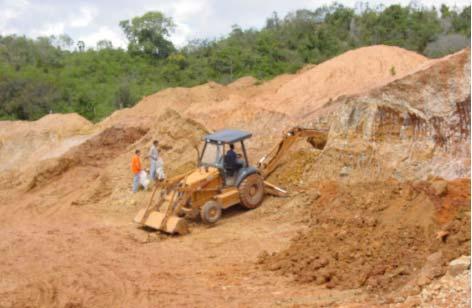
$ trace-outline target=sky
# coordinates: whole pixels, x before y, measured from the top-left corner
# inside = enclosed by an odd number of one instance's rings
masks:
[[[232,25],[237,24],[244,29],[253,27],[259,28],[265,25],[265,21],[275,10],[281,18],[287,13],[299,9],[314,9],[333,2],[329,0],[234,0],[230,1],[218,0],[135,0],[131,1],[119,0],[98,0],[94,1],[78,0],[73,1],[55,0],[0,0],[0,35],[17,34],[32,37],[67,34],[76,42],[80,40],[84,41],[87,47],[95,47],[97,41],[104,39],[111,40],[114,47],[126,47],[126,40],[119,26],[119,21],[142,15],[146,12],[157,10],[172,18],[178,27],[169,39],[177,46],[182,47],[191,39],[211,39],[220,37],[230,32]],[[443,3],[452,6],[462,7],[470,4],[470,0],[413,0],[418,5],[439,7]],[[367,1],[371,7],[381,4],[388,5],[396,3],[408,5],[412,0],[375,0]],[[347,6],[354,7],[360,0],[338,0],[337,2]]]

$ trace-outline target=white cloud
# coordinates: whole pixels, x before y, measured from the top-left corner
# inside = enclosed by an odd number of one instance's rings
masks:
[[[31,35],[34,37],[41,36],[46,36],[63,34],[64,33],[65,25],[63,22],[58,22],[54,23],[50,23],[46,24],[42,27],[41,28],[36,30],[36,29],[31,31]]]
[[[25,0],[20,0],[16,1],[12,0],[7,0],[3,1],[0,1],[0,34],[4,35],[13,33],[17,32],[17,29],[11,25],[12,22],[19,18],[23,11],[27,9],[29,5],[29,2]]]
[[[178,47],[182,47],[185,46],[188,41],[190,36],[192,33],[192,29],[187,24],[183,23],[176,23],[177,28],[176,29],[175,33],[172,34],[170,38],[173,43]]]
[[[180,0],[172,2],[172,14],[171,16],[175,19],[179,21],[183,21],[187,20],[191,18],[204,18],[208,16],[211,12],[211,8],[210,4],[208,0]]]
[[[18,10],[21,10],[19,11],[26,9],[30,4],[31,3],[27,0],[2,0],[0,3],[2,7],[10,8]]]
[[[10,25],[9,27],[9,21],[13,19],[19,14],[12,10],[8,9],[0,11],[0,34],[5,35],[11,33],[13,33],[14,27],[13,29]]]
[[[85,27],[89,25],[95,18],[98,14],[98,10],[96,7],[86,6],[82,6],[79,10],[79,15],[74,16],[70,16],[71,20],[68,24],[70,26],[74,28],[77,27]]]
[[[173,2],[171,11],[169,15],[172,16],[177,26],[175,33],[172,34],[171,37],[172,42],[178,47],[183,47],[191,39],[193,34],[195,34],[196,30],[190,26],[189,22],[193,20],[193,21],[198,20],[205,22],[209,21],[208,19],[212,12],[211,6],[209,0],[201,0],[197,1],[187,0],[181,0],[179,1],[175,1]]]

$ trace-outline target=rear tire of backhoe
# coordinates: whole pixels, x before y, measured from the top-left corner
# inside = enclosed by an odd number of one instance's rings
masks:
[[[264,198],[264,183],[262,177],[258,174],[251,174],[244,179],[239,186],[239,191],[241,203],[245,208],[249,209],[253,209],[258,207],[262,202]]]
[[[213,200],[211,200],[206,202],[203,206],[200,211],[200,215],[202,220],[205,224],[213,224],[217,222],[220,218],[222,214],[222,212],[221,205],[217,202]]]

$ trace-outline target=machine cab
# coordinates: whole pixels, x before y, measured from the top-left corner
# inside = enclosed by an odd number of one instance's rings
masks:
[[[249,163],[246,150],[244,143],[244,140],[249,138],[253,135],[251,133],[237,130],[223,130],[205,136],[204,139],[205,143],[199,159],[199,166],[208,167],[214,167],[219,169],[224,181],[225,186],[232,186],[236,185],[237,180],[240,174],[249,167]]]

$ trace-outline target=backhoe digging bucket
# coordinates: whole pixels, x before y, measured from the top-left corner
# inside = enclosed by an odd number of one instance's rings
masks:
[[[267,181],[264,181],[264,191],[268,194],[279,197],[284,197],[288,196],[288,192],[285,190]]]

